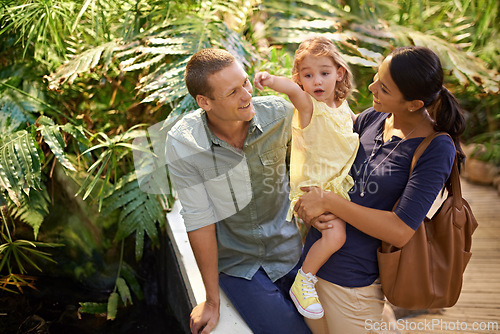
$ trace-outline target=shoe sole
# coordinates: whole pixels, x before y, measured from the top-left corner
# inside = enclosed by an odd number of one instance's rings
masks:
[[[324,313],[323,309],[320,313],[313,313],[306,310],[301,306],[293,292],[290,289],[289,293],[292,300],[298,312],[303,316],[310,319],[319,319],[323,317]]]

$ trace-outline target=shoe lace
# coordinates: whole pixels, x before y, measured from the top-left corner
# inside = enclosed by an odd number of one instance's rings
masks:
[[[314,289],[314,285],[317,281],[316,277],[310,273],[309,273],[305,275],[307,279],[308,280],[301,279],[302,285],[302,293],[304,297],[304,299],[312,297],[318,297],[316,290]]]

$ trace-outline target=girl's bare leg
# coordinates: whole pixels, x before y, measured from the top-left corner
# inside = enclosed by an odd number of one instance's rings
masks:
[[[322,232],[322,237],[313,244],[306,257],[302,266],[302,271],[305,273],[309,273],[316,275],[317,272],[321,267],[330,257],[335,252],[342,247],[346,240],[345,223],[342,219],[336,218],[330,222],[333,226],[333,228],[324,230]]]

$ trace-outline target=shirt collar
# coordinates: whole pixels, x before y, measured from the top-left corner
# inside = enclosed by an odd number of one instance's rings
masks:
[[[377,143],[382,143],[383,141],[383,137],[385,122],[386,118],[390,115],[388,114],[386,114],[384,118],[383,116],[380,120],[380,123],[378,127],[376,134],[375,132],[374,142]]]
[[[207,134],[209,141],[213,144],[219,145],[220,146],[224,141],[218,138],[209,127],[208,124],[207,116],[206,111],[202,110],[201,113],[201,118]],[[250,120],[250,123],[247,135],[253,133],[257,128],[262,134],[262,126],[261,121],[258,115],[258,113],[255,113],[254,117]]]

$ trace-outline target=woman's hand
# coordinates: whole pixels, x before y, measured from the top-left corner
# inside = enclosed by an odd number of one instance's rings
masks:
[[[320,230],[330,227],[321,225],[323,221],[332,220],[331,212],[326,208],[325,201],[326,197],[331,193],[320,188],[316,187],[302,187],[301,190],[305,192],[298,200],[294,206],[294,210],[305,223],[313,226]],[[328,214],[330,215],[321,216],[324,214]]]

